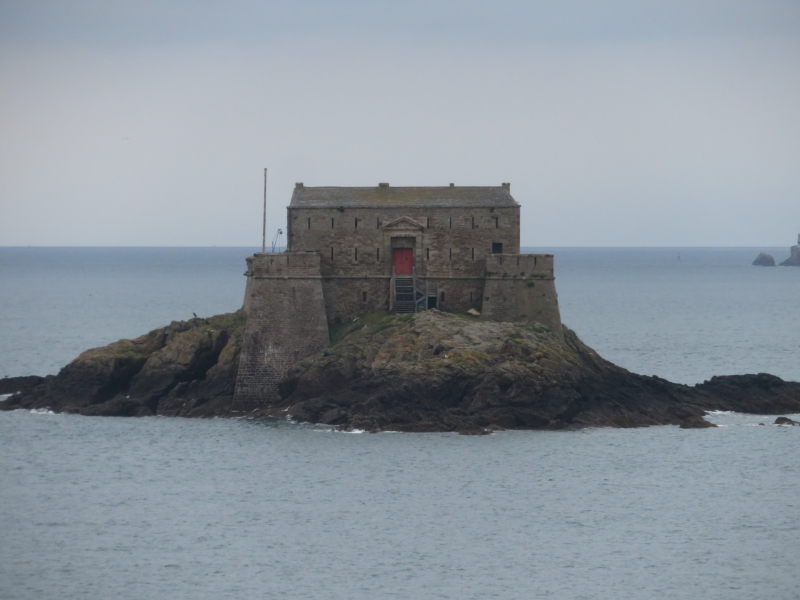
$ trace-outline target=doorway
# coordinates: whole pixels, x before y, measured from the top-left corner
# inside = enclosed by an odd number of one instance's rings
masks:
[[[414,261],[413,256],[413,248],[392,248],[392,264],[393,272],[397,275],[411,275],[413,272]]]

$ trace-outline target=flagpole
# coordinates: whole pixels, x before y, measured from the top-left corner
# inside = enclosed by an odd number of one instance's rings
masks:
[[[264,176],[263,199],[263,206],[262,233],[262,248],[261,250],[262,254],[266,252],[266,208],[267,186],[267,168],[264,168]]]

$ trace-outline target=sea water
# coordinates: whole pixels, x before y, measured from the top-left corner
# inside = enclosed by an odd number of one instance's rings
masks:
[[[800,427],[772,426],[773,417],[718,412],[708,417],[721,427],[701,430],[655,427],[631,430],[593,429],[576,432],[505,432],[479,437],[448,434],[350,434],[282,421],[94,418],[35,411],[0,412],[0,599],[100,598],[207,599],[541,598],[646,599],[655,598],[796,599],[800,546],[800,469],[797,462]],[[605,249],[555,248],[562,319],[602,355],[632,370],[693,384],[716,374],[765,371],[799,381],[797,309],[800,269],[750,267],[758,249]],[[242,303],[244,258],[251,249],[0,248],[0,376],[52,373],[84,348],[139,334],[175,319],[233,310]]]

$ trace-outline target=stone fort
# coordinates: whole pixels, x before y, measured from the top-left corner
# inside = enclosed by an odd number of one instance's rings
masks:
[[[434,308],[456,312],[477,311],[482,319],[538,323],[550,328],[554,335],[561,336],[561,324],[554,282],[553,254],[520,254],[520,205],[513,199],[508,182],[497,186],[393,187],[384,182],[375,187],[309,187],[297,182],[287,212],[287,250],[280,253],[258,253],[248,258],[244,306],[246,324],[236,384],[235,403],[243,407],[277,396],[277,384],[293,364],[329,345],[329,324],[345,322],[371,310],[411,313]]]

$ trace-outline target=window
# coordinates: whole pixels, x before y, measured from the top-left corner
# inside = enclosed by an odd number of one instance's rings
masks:
[[[449,219],[449,228],[452,228],[452,216],[450,216]]]
[[[471,228],[474,229],[475,227],[475,218],[473,215],[471,218]]]
[[[310,229],[311,227],[311,219],[309,216],[307,219],[307,229]]]
[[[449,260],[452,261],[452,248],[449,248]]]
[[[357,262],[358,260],[358,248],[356,247],[354,247],[354,261]]]
[[[426,248],[426,260],[430,261],[430,248]]]
[[[355,217],[354,220],[354,229],[357,229],[358,227],[358,217]]]
[[[474,261],[475,257],[475,249],[473,248],[471,248],[471,257]]]
[[[380,262],[380,248],[376,248],[376,262]]]
[[[334,259],[334,248],[332,247],[330,247],[330,260],[333,261]]]
[[[444,302],[445,298],[445,293],[446,292],[442,291],[440,293],[440,302]]]
[[[493,219],[494,219],[495,227],[498,228],[499,228],[499,218],[498,216],[494,216]]]
[[[366,291],[362,291],[362,302],[366,302],[367,300],[367,293]]]
[[[335,219],[333,218],[331,218],[331,228],[333,229],[335,226]]]
[[[503,252],[503,243],[493,242],[492,245],[492,254],[502,254]]]

